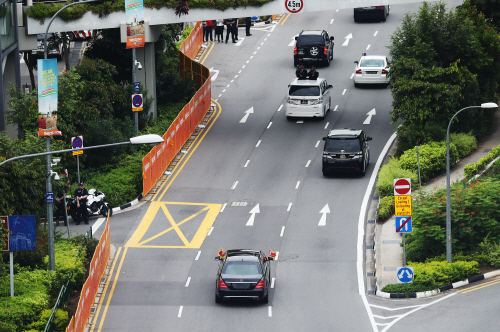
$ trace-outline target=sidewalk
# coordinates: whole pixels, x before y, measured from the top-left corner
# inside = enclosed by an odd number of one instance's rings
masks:
[[[377,291],[381,291],[385,285],[397,283],[397,279],[396,272],[397,268],[403,266],[403,248],[399,245],[402,241],[402,235],[397,233],[395,227],[395,217],[393,217],[382,224],[377,224],[375,238],[375,244],[376,252],[375,257],[377,264],[376,279],[377,287]],[[494,113],[492,127],[490,132],[478,145],[478,149],[459,162],[455,167],[450,170],[450,182],[452,183],[464,179],[464,167],[469,164],[476,163],[481,158],[487,155],[492,149],[500,144],[500,109]],[[437,188],[445,188],[446,184],[446,174],[442,174],[424,185],[422,185],[424,191],[431,191]]]

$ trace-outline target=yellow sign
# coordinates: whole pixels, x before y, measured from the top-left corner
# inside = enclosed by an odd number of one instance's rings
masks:
[[[73,154],[74,155],[78,155],[83,154],[84,151],[82,150],[78,151],[74,151]]]
[[[394,196],[395,198],[395,216],[411,216],[412,214],[411,195],[404,195],[402,196]]]
[[[139,111],[143,111],[143,108],[132,108],[132,111],[135,112]]]

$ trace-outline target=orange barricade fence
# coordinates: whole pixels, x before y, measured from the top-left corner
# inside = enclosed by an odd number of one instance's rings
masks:
[[[156,185],[156,180],[155,182],[157,171],[157,166],[158,164],[156,158],[156,146],[152,148],[152,149],[149,153],[151,157],[151,171],[152,187],[153,189]]]
[[[73,316],[70,321],[68,326],[66,330],[66,332],[72,332],[76,331],[74,329],[74,317],[76,316]]]
[[[155,151],[156,161],[156,165],[154,177],[155,179],[159,179],[162,172],[162,162],[160,157],[161,155],[161,145],[156,145],[154,151]],[[155,181],[155,185],[156,187],[156,183]]]
[[[143,183],[143,194],[144,198],[145,196],[152,188],[152,183],[153,183],[151,175],[151,170],[150,153],[148,153],[143,159],[142,163]]]
[[[191,133],[191,131],[189,119],[189,104],[186,104],[180,114],[179,113],[180,123],[180,139],[183,143],[184,142],[188,141]]]

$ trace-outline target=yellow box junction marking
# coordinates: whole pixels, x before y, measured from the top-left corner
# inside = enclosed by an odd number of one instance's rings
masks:
[[[223,204],[190,203],[178,202],[155,202],[153,201],[137,229],[124,247],[147,248],[200,248],[215,220]],[[168,205],[192,205],[203,207],[201,210],[178,222],[175,221],[168,209]],[[155,235],[145,239],[143,238],[160,210],[167,218],[171,226]],[[202,222],[196,233],[191,241],[186,238],[179,227],[183,224],[204,213],[206,213],[205,217]],[[170,246],[148,245],[149,242],[162,236],[170,231],[174,231],[185,245],[181,246]]]
[[[394,196],[395,200],[395,216],[411,216],[412,214],[411,195],[403,195],[401,196]]]

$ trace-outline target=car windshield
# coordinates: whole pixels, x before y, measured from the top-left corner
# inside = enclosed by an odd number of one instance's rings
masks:
[[[384,60],[382,59],[364,59],[366,60],[361,60],[360,67],[384,67]]]
[[[297,46],[301,47],[306,46],[321,44],[323,44],[323,37],[320,35],[304,35],[300,36],[297,42]]]
[[[292,96],[319,96],[320,94],[320,90],[319,86],[309,86],[291,85],[289,91],[289,95]]]
[[[343,150],[345,151],[343,152],[357,152],[361,150],[360,148],[360,144],[359,139],[356,138],[352,139],[347,139],[341,138],[343,139],[328,139],[326,140],[325,149],[326,152],[339,152]]]
[[[239,261],[232,261],[230,262],[226,262],[223,269],[222,274],[239,275],[254,275],[261,274],[261,271],[259,262]]]

